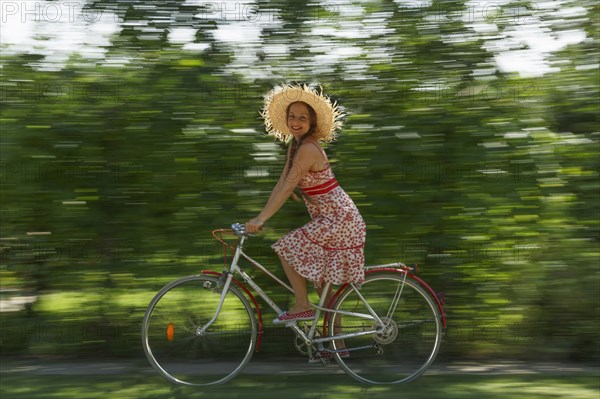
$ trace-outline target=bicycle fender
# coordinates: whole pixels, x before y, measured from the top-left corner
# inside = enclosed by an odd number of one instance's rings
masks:
[[[259,351],[262,341],[263,327],[262,316],[260,308],[255,298],[249,290],[242,284],[234,278],[232,278],[232,282],[236,284],[236,286],[242,289],[248,296],[251,300],[254,305],[258,317],[258,334],[255,352]],[[220,277],[223,273],[210,270],[202,270],[201,273],[205,275],[210,275]]]

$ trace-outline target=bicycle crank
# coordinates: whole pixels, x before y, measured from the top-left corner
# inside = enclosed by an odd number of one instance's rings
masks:
[[[297,351],[302,355],[307,356],[309,356],[309,353],[307,343],[300,336],[296,336],[294,340],[294,346]],[[318,348],[313,344],[312,345],[312,352],[313,354],[317,352],[318,352]],[[317,331],[316,329],[314,338],[319,338],[320,334],[318,330]],[[309,332],[308,331],[308,327],[305,327],[305,333]]]

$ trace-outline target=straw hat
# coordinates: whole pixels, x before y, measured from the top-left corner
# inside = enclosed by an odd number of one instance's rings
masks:
[[[313,135],[317,140],[325,142],[330,142],[335,139],[336,131],[342,127],[341,118],[343,114],[336,101],[332,103],[328,97],[323,95],[321,85],[318,91],[305,84],[283,84],[271,90],[265,97],[264,102],[264,106],[260,113],[264,120],[267,134],[273,135],[280,140],[286,142],[294,138],[287,126],[286,111],[288,106],[292,103],[299,101],[305,102],[315,110],[317,117],[317,124],[316,131]]]

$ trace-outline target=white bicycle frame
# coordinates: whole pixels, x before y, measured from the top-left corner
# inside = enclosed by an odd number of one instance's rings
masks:
[[[366,308],[369,314],[330,309],[323,306],[327,295],[322,295],[318,305],[313,305],[316,309],[315,316],[307,334],[293,320],[284,325],[290,328],[306,343],[307,348],[311,348],[312,344],[320,344],[319,350],[323,350],[322,343],[336,340],[380,333],[388,327],[367,302],[360,292],[360,285],[351,282],[350,285]],[[278,315],[284,313],[257,284],[253,279],[238,266],[239,258],[243,257],[292,293],[294,292],[292,288],[243,251],[243,245],[247,236],[242,234],[236,247],[231,264],[228,269],[223,272],[219,285],[222,285],[221,297],[214,315],[204,326],[197,328],[196,335],[201,337],[216,320],[221,310],[226,296],[234,275],[238,274]],[[314,339],[321,312],[334,313],[373,321],[374,328],[368,330]],[[408,273],[404,273],[404,277],[392,301],[392,305],[385,318],[389,320],[399,302]],[[404,266],[400,263],[391,263],[389,264],[368,267],[367,269]],[[326,283],[322,292],[328,292],[332,283]],[[343,350],[361,349],[365,348],[348,348]],[[332,350],[328,351],[337,352]]]

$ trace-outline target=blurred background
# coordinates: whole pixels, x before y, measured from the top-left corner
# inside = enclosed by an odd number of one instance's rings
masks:
[[[445,295],[448,329],[439,360],[598,361],[599,357],[599,72],[599,6],[593,1],[296,1],[79,1],[70,2],[2,1],[1,117],[0,348],[2,355],[141,358],[140,323],[146,307],[156,291],[169,280],[205,269],[222,270],[221,251],[210,231],[250,219],[262,208],[284,164],[285,148],[265,134],[259,111],[265,94],[277,83],[295,81],[318,84],[344,107],[347,115],[338,140],[325,147],[337,178],[359,207],[367,224],[367,264],[401,261],[420,264],[420,276]],[[309,220],[304,204],[289,201],[258,236],[248,243],[248,253],[283,277],[270,245],[285,232]],[[295,352],[286,330],[266,326],[263,354]],[[257,278],[285,309],[290,298],[259,274]]]

